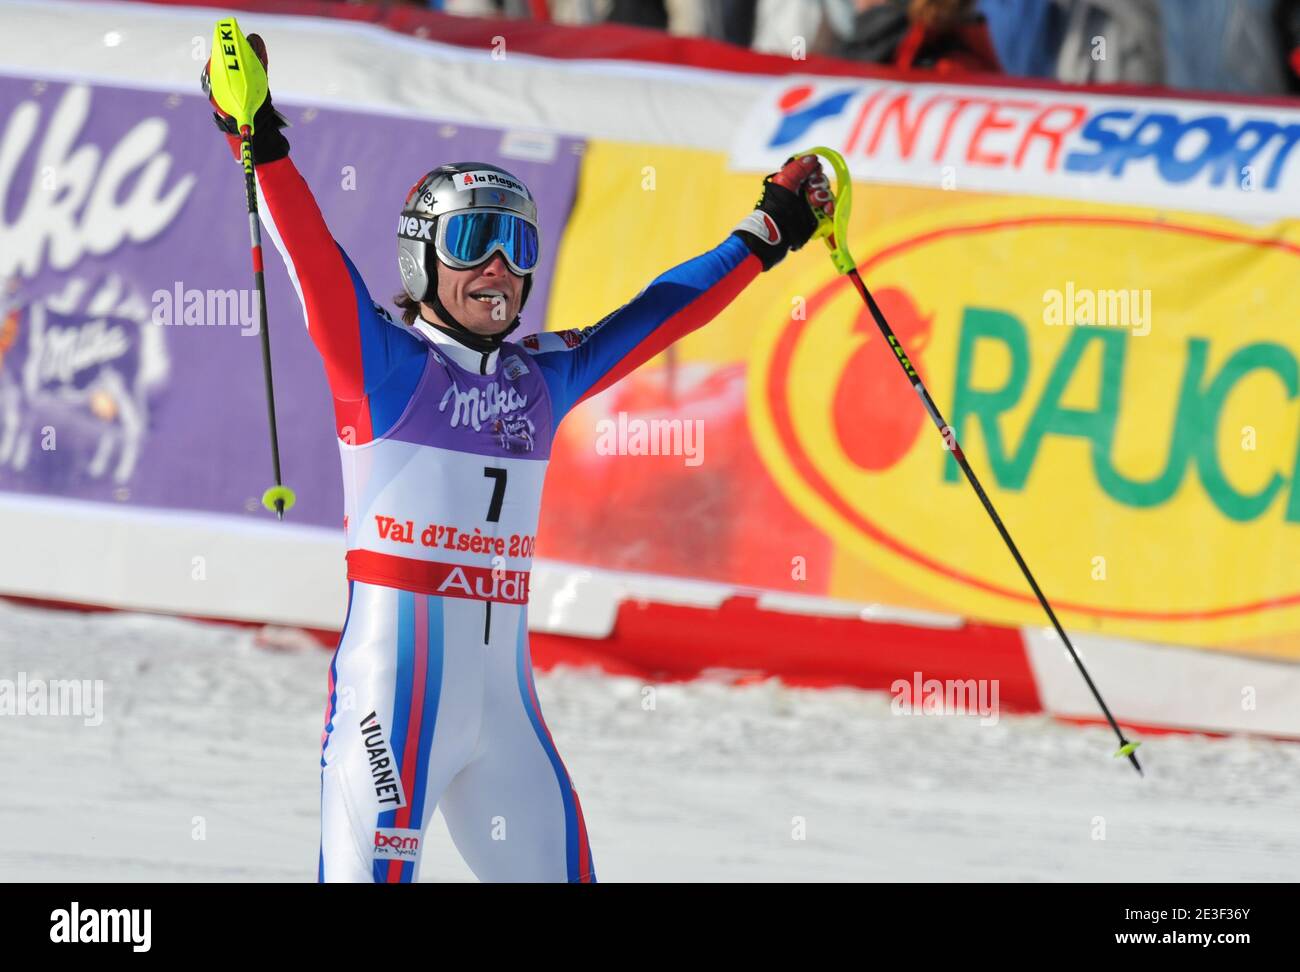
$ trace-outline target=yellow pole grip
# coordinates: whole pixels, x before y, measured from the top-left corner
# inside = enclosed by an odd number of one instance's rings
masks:
[[[855,268],[856,264],[847,248],[847,227],[851,211],[852,195],[852,184],[848,166],[842,155],[833,149],[823,146],[816,146],[795,154],[797,158],[806,155],[817,155],[827,159],[835,173],[834,214],[829,218],[824,212],[816,211],[818,227],[812,238],[824,238],[831,253],[832,261],[839,273],[844,274]]]
[[[234,16],[218,20],[214,30],[212,54],[209,67],[209,88],[212,98],[221,110],[234,118],[240,128],[247,126],[251,134],[254,128],[253,117],[267,97],[268,85],[266,70],[240,29]]]

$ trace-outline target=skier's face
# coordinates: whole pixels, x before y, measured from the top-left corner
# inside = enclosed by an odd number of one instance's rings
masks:
[[[467,269],[454,269],[440,262],[437,275],[439,298],[454,318],[462,323],[470,332],[486,336],[496,334],[506,329],[519,313],[524,280],[510,270],[502,255],[498,252],[481,264]]]

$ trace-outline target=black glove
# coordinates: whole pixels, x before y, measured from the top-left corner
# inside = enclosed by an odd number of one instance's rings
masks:
[[[765,271],[776,265],[791,250],[798,250],[808,241],[817,227],[817,220],[806,194],[810,179],[825,184],[826,180],[817,157],[812,155],[788,160],[779,172],[764,177],[763,191],[756,209],[744,218],[734,231],[759,258]]]

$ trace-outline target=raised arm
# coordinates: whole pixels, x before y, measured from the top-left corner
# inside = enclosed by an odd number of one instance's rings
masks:
[[[809,239],[816,225],[811,205],[829,205],[828,184],[815,157],[789,160],[780,172],[767,176],[759,206],[718,246],[657,276],[634,299],[585,329],[543,333],[523,340],[546,376],[557,423],[575,404],[605,389],[685,335],[714,319],[759,273],[776,265],[790,249],[798,249]]]
[[[523,340],[547,378],[556,422],[576,404],[606,388],[668,347],[675,341],[712,320],[763,270],[760,260],[734,234],[714,248],[657,276],[633,299],[592,326],[583,329],[545,333]]]
[[[289,144],[282,131],[285,123],[274,109],[269,96],[257,113],[253,142],[261,221],[283,259],[303,308],[308,331],[322,358],[334,401],[338,435],[360,444],[386,431],[417,384],[426,355],[417,339],[393,323],[387,312],[374,303],[354,265],[332,236],[309,187],[289,157]],[[239,159],[239,140],[216,109],[217,125],[225,130],[234,158]],[[256,34],[248,38],[265,64],[265,48]]]

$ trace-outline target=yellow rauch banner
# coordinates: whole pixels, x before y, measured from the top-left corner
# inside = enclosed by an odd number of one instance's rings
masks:
[[[1227,219],[1109,206],[862,184],[856,186],[850,244],[863,274],[1054,606],[1072,629],[1300,657],[1300,561],[1290,553],[1300,532],[1300,342],[1292,323],[1299,317],[1300,236],[1289,223],[1253,228]],[[1043,624],[1041,610],[848,281],[835,274],[823,247],[817,243],[756,281],[721,319],[684,343],[687,360],[747,362],[748,428],[764,467],[788,502],[827,538],[835,560],[823,592],[1011,623]],[[728,173],[712,154],[597,144],[583,171],[583,196],[566,236],[551,321],[585,321],[627,299],[658,270],[716,242],[758,195],[755,177]],[[678,199],[673,188],[689,172],[696,184],[715,172],[707,199]],[[641,171],[655,172],[657,189],[635,193]],[[586,210],[592,190],[606,202],[599,216]]]

